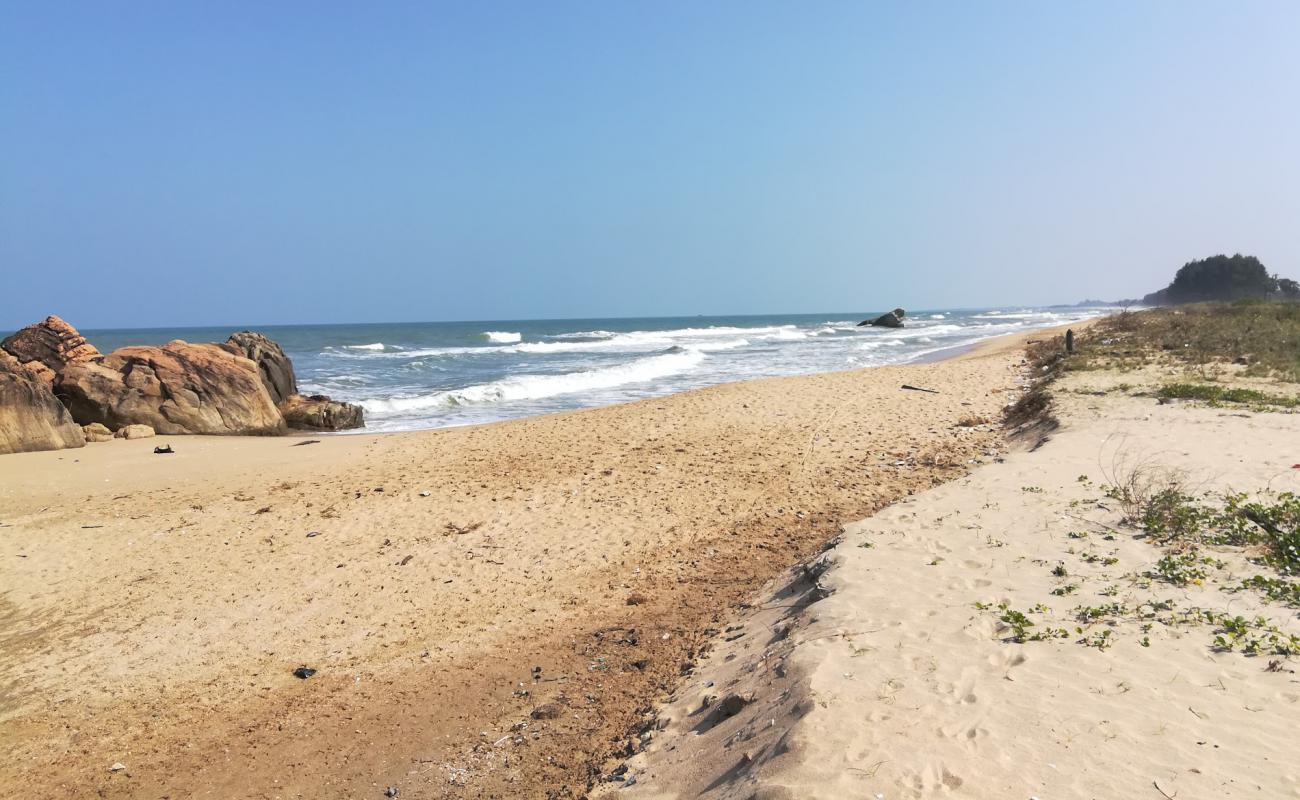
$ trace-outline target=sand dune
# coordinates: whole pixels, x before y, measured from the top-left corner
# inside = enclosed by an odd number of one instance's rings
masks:
[[[1063,429],[1034,452],[1017,452],[960,480],[922,492],[848,527],[840,544],[815,562],[826,598],[796,569],[754,601],[759,610],[736,618],[686,686],[658,711],[648,752],[631,760],[616,796],[666,798],[1021,798],[1300,797],[1295,731],[1300,730],[1300,686],[1296,659],[1213,651],[1214,625],[1203,620],[1206,609],[1266,620],[1291,635],[1300,635],[1296,611],[1249,592],[1224,592],[1260,569],[1231,547],[1212,550],[1215,566],[1202,585],[1174,586],[1147,578],[1163,551],[1119,524],[1120,509],[1100,486],[1133,466],[1174,471],[1191,491],[1300,491],[1300,417],[1168,404],[1110,393],[1102,398],[1073,392],[1134,377],[1083,373],[1061,385]],[[1026,614],[1037,632],[1064,631],[1041,641],[1011,642],[999,603]],[[1082,622],[1079,608],[1096,608],[1097,619]],[[717,712],[729,697],[731,714]]]

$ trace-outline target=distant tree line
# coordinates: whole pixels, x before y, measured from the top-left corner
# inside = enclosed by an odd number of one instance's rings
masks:
[[[1210,301],[1232,301],[1251,298],[1262,299],[1274,298],[1300,301],[1300,282],[1270,274],[1257,257],[1237,254],[1230,257],[1221,254],[1207,258],[1188,262],[1179,269],[1171,283],[1165,288],[1147,295],[1140,301],[1144,305],[1163,305]]]

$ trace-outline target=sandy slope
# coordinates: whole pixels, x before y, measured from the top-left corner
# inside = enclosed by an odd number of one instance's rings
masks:
[[[77,450],[0,458],[0,725],[0,795],[275,797],[376,796],[391,784],[405,797],[569,795],[580,792],[649,702],[673,687],[724,611],[835,534],[841,524],[967,470],[999,447],[995,426],[957,427],[962,417],[995,417],[1016,384],[1018,353],[994,347],[983,356],[935,364],[733,384],[621,406],[478,427],[386,436],[328,437],[307,446],[290,439],[168,437],[178,453],[155,457],[156,440],[114,441]],[[319,670],[305,681],[290,674],[300,664]],[[940,394],[903,391],[903,382],[933,388]]]
[[[1162,551],[1118,525],[1120,511],[1098,486],[1135,464],[1177,469],[1192,490],[1300,490],[1300,416],[1157,404],[1149,398],[1076,394],[1116,377],[1086,372],[1061,385],[1064,428],[1034,452],[1015,452],[963,479],[923,492],[848,528],[841,543],[817,562],[826,599],[796,572],[775,583],[752,614],[736,619],[692,678],[658,714],[649,746],[605,792],[630,798],[1154,798],[1300,798],[1300,660],[1212,651],[1213,625],[1129,619],[1080,622],[1075,607],[1168,602],[1166,618],[1199,608],[1263,617],[1293,634],[1300,634],[1298,613],[1250,592],[1224,593],[1240,576],[1260,571],[1235,551],[1215,552],[1226,563],[1201,586],[1176,587],[1143,579]],[[1065,628],[1066,638],[1013,644],[996,608],[1000,602],[1027,613],[1038,629]]]

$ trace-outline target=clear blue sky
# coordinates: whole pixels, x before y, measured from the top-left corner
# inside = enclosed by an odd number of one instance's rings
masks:
[[[786,312],[1043,303],[1139,295],[1163,285],[1183,261],[1222,251],[1256,253],[1273,271],[1300,278],[1300,3],[1105,2],[1073,3],[666,2],[498,3],[3,2],[0,9],[0,327],[14,327],[55,311],[82,327]]]

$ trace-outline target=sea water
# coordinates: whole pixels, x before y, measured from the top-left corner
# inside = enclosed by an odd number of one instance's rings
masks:
[[[367,431],[395,431],[481,423],[647,398],[732,381],[923,361],[991,337],[1077,321],[1107,313],[1103,308],[1006,308],[908,312],[904,329],[857,327],[862,318],[851,314],[830,314],[316,325],[82,331],[103,352],[129,344],[161,344],[171,340],[223,341],[233,332],[251,327],[278,341],[292,359],[302,393],[319,393],[364,406]]]

